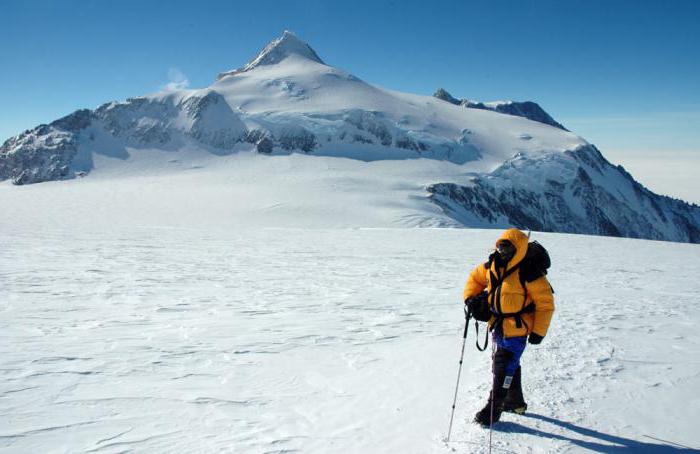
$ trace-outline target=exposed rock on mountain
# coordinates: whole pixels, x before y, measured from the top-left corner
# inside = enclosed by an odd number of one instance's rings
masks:
[[[537,103],[530,101],[519,102],[509,101],[500,101],[483,103],[466,99],[458,99],[453,96],[443,88],[439,88],[432,96],[455,105],[460,105],[464,107],[495,111],[501,113],[518,116],[549,125],[568,131],[564,126],[557,122],[543,109]]]
[[[513,225],[523,229],[543,231],[605,235],[700,243],[700,207],[667,197],[656,195],[639,184],[620,166],[616,167],[609,163],[593,145],[586,145],[570,151],[533,157],[517,155],[489,174],[480,174],[473,177],[468,185],[439,183],[428,187],[432,199],[453,217],[468,225]]]

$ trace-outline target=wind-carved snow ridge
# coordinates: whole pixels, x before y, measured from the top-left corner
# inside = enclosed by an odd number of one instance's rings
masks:
[[[201,89],[164,91],[77,111],[47,125],[41,125],[7,140],[0,148],[0,180],[10,180],[17,185],[71,179],[98,170],[121,169],[121,175],[170,172],[201,167],[200,159],[221,158],[207,164],[224,166],[228,155],[260,157],[255,154],[277,157],[310,154],[321,161],[289,158],[290,163],[304,162],[307,169],[319,164],[343,171],[313,173],[314,179],[302,180],[310,175],[297,166],[289,174],[310,187],[317,187],[321,180],[329,192],[351,194],[350,201],[371,195],[358,209],[356,218],[372,219],[377,210],[395,217],[380,214],[380,226],[440,226],[455,225],[492,227],[511,224],[530,229],[700,242],[700,217],[696,206],[653,194],[634,180],[627,172],[608,163],[596,148],[563,127],[534,102],[503,102],[481,103],[457,99],[441,88],[433,97],[391,91],[370,84],[341,69],[326,65],[312,48],[289,31],[267,45],[251,62],[236,70],[223,73],[214,84]],[[385,192],[365,191],[369,180]],[[263,182],[275,180],[269,173],[256,177]],[[355,221],[359,227],[377,226],[368,221]],[[248,163],[273,173],[265,163]],[[323,202],[313,197],[316,212]],[[286,200],[289,190],[274,196]],[[286,180],[279,187],[290,189]],[[352,167],[352,175],[343,172]]]
[[[570,151],[533,157],[518,154],[490,173],[474,176],[468,186],[449,183],[434,184],[428,187],[432,199],[449,214],[466,225],[485,226],[511,226],[539,231],[575,233],[700,243],[700,207],[653,193],[637,182],[620,166],[616,167],[609,163],[593,145],[586,145]]]

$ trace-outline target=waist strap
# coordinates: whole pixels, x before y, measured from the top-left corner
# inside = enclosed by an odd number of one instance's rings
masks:
[[[503,321],[507,318],[514,318],[516,323],[516,327],[519,329],[523,327],[524,324],[529,331],[529,327],[527,324],[522,318],[522,314],[531,313],[535,312],[535,304],[531,302],[528,306],[517,312],[511,313],[492,313],[494,317],[494,320],[490,328],[492,330],[499,328],[502,330],[502,325]]]

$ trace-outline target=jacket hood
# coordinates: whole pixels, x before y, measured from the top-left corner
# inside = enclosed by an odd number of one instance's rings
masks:
[[[504,231],[496,242],[496,246],[501,240],[508,240],[515,246],[516,250],[515,254],[512,259],[508,262],[507,269],[512,268],[523,260],[527,252],[528,246],[528,236],[517,228],[512,228]]]

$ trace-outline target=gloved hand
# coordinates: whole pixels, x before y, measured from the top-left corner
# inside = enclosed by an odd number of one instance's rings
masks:
[[[541,343],[544,338],[544,337],[532,332],[529,336],[527,341],[531,344],[536,345]]]
[[[481,321],[488,321],[491,317],[491,315],[488,303],[488,295],[486,291],[479,294],[466,299],[464,302],[466,307],[468,308],[471,314],[476,320]]]
[[[487,300],[487,293],[488,292],[484,291],[483,292],[468,298],[464,300],[464,304],[467,306],[471,306],[475,304],[482,303]]]

